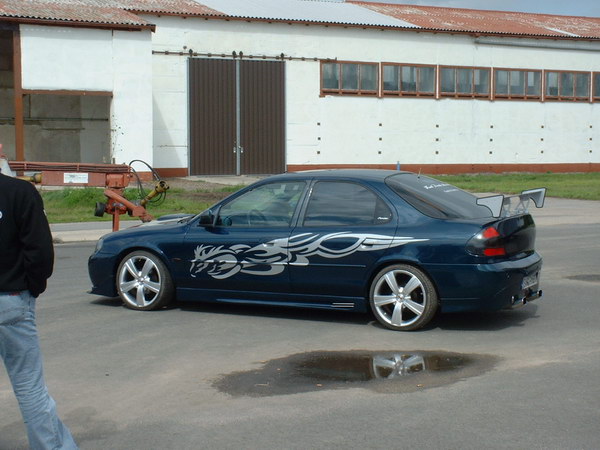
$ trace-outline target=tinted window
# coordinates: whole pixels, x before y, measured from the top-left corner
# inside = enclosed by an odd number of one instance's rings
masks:
[[[558,94],[558,73],[554,72],[546,72],[546,95],[551,96],[557,96]]]
[[[490,78],[490,71],[487,69],[474,69],[473,72],[475,88],[475,92],[478,94],[489,94]]]
[[[360,66],[360,86],[361,90],[377,90],[378,78],[378,66],[374,65],[367,65],[365,64]]]
[[[449,184],[428,177],[407,173],[394,175],[386,178],[386,184],[395,192],[406,201],[422,213],[435,218],[464,218],[468,219],[486,217],[491,217],[491,211],[486,207],[477,205],[475,196]]]
[[[578,97],[589,97],[589,90],[590,78],[588,73],[577,73],[575,79],[575,95]]]
[[[358,85],[359,77],[359,68],[358,64],[342,64],[342,89],[349,90],[358,90],[359,84]]]
[[[457,86],[456,91],[462,93],[471,93],[473,89],[472,88],[472,69],[457,69]]]
[[[218,225],[230,227],[272,227],[289,226],[294,212],[305,186],[305,182],[277,182],[259,186],[237,197],[222,207],[219,212]]]
[[[406,91],[417,92],[417,71],[416,67],[407,66],[403,66],[401,70],[402,70],[402,77],[401,90]]]
[[[323,88],[328,89],[339,89],[339,65],[334,63],[325,63],[322,67],[323,84]]]
[[[380,197],[370,190],[356,183],[323,181],[315,184],[313,188],[307,209],[304,222],[304,226],[324,226],[343,225],[347,226],[366,225],[374,225],[388,222],[391,218],[391,211]]]
[[[398,66],[383,65],[383,86],[384,90],[395,91],[399,90],[399,78],[400,80]]]
[[[420,83],[419,90],[425,92],[429,92],[433,93],[435,89],[435,69],[432,67],[424,67],[420,69]]]
[[[441,92],[455,92],[456,89],[455,84],[455,70],[450,68],[441,68]]]
[[[573,73],[568,72],[560,73],[560,89],[559,94],[560,96],[571,97],[573,96],[573,77],[574,77]]]
[[[435,68],[427,66],[419,66],[382,64],[383,88],[388,93],[400,93],[404,95],[430,95],[435,93]]]
[[[497,70],[495,73],[495,93],[500,95],[509,93],[508,89],[509,83],[509,71],[505,70]]]
[[[526,72],[518,71],[510,71],[510,93],[513,95],[525,95],[525,90],[524,92]]]
[[[541,91],[541,72],[528,72],[528,84],[527,93],[528,95],[539,96]]]

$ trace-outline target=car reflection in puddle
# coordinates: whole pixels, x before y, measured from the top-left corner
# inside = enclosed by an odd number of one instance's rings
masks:
[[[483,374],[495,365],[497,358],[489,355],[464,354],[445,352],[419,351],[365,351],[327,352],[323,351],[297,354],[282,358],[263,362],[260,369],[227,374],[214,381],[213,386],[222,392],[235,396],[251,396],[255,397],[281,395],[332,389],[338,389],[358,387],[368,388],[378,392],[408,393],[434,387],[448,385],[464,379]]]

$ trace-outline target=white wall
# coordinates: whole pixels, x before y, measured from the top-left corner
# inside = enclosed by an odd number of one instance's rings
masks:
[[[111,158],[117,163],[127,163],[133,159],[142,159],[153,165],[152,132],[152,60],[150,31],[134,32],[89,29],[83,28],[32,26],[21,25],[22,79],[23,88],[34,90],[84,90],[112,92],[111,117]]]
[[[319,63],[311,58],[382,62],[396,62],[515,68],[600,71],[598,52],[500,46],[476,44],[470,36],[330,27],[148,16],[149,20],[157,24],[156,32],[130,32],[63,27],[21,26],[24,89],[109,91],[113,93],[111,108],[111,156],[117,164],[141,159],[158,168],[187,168],[189,158],[187,53],[190,49],[200,53],[260,55],[306,57],[305,61],[286,61],[286,164],[364,164],[551,163],[600,162],[600,104],[557,102],[531,102],[474,100],[344,97],[319,95]],[[183,56],[152,54],[152,50],[183,51]]]
[[[152,111],[152,56],[150,31],[138,32],[114,31],[113,36],[113,95],[111,116],[112,132],[112,148],[113,158],[116,163],[128,163],[134,159],[140,159],[155,167],[152,143],[153,116]]]
[[[286,61],[287,164],[385,164],[528,163],[532,164],[551,163],[600,162],[600,104],[557,102],[529,102],[476,100],[344,97],[338,96],[319,97],[319,61]],[[284,55],[299,57],[361,61],[423,63],[430,64],[541,69],[600,71],[599,52],[501,46],[475,44],[470,36],[298,25],[258,23],[166,17],[156,19],[157,29],[153,37],[153,49],[160,50],[222,54],[242,51],[246,55]],[[154,55],[154,137],[155,159],[161,167],[187,167],[187,56]],[[546,41],[535,41],[538,46]]]
[[[22,76],[23,89],[56,89],[113,91],[113,55],[112,34],[111,30],[101,30],[78,28],[21,25]]]
[[[189,126],[188,107],[188,62],[187,58],[162,55],[153,55],[153,117],[154,159],[156,167],[181,168],[187,168],[189,159],[188,150],[188,130]]]

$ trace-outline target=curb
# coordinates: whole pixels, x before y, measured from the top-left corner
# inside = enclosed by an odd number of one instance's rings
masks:
[[[58,244],[68,243],[75,242],[88,242],[92,241],[95,242],[99,240],[103,236],[111,232],[110,231],[102,230],[91,230],[87,231],[80,231],[58,232],[53,232],[52,235],[53,239],[53,243]]]

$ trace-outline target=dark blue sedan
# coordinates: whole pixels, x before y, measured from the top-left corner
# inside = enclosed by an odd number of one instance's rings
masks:
[[[103,236],[89,260],[89,273],[93,285],[91,293],[111,297],[120,296],[127,307],[138,310],[152,310],[165,307],[175,300],[291,306],[295,307],[371,311],[382,325],[393,330],[415,330],[427,324],[437,312],[489,311],[520,306],[540,296],[539,277],[542,261],[534,249],[535,225],[526,205],[531,199],[539,206],[543,205],[544,189],[533,190],[514,197],[495,196],[482,199],[443,182],[413,173],[381,170],[331,170],[281,174],[264,179],[236,193],[196,216],[165,217],[153,222]]]

